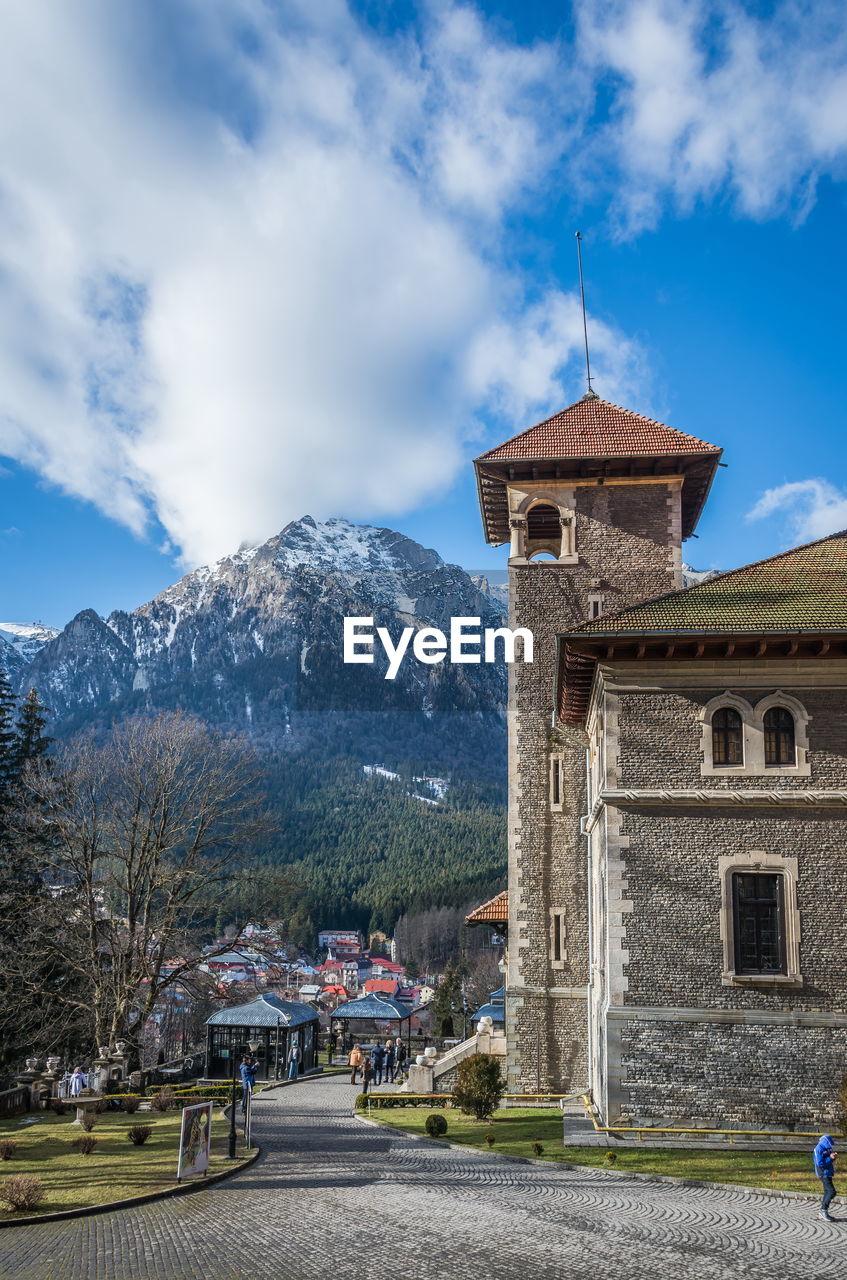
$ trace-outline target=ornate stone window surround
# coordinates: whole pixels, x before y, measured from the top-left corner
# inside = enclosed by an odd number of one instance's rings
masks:
[[[557,564],[576,565],[579,559],[576,549],[576,514],[574,510],[564,506],[553,494],[545,492],[534,492],[523,499],[517,511],[510,516],[511,541],[509,563],[529,563],[535,556],[546,554],[553,556]],[[527,518],[531,510],[538,506],[553,506],[559,513],[561,536],[556,542],[547,542],[530,548],[527,533]]]
[[[809,746],[808,733],[809,714],[797,699],[779,690],[761,699],[754,707],[745,699],[727,690],[710,700],[700,711],[702,760],[700,774],[704,777],[752,777],[810,776],[811,768],[807,758]],[[766,766],[765,759],[764,715],[773,706],[784,707],[793,716],[795,729],[795,764],[782,766]],[[742,720],[743,742],[743,764],[736,766],[718,766],[714,764],[712,750],[712,715],[722,707],[729,707],[739,712]]]
[[[723,956],[722,984],[734,986],[779,986],[800,987],[803,981],[800,969],[800,943],[801,927],[797,896],[798,858],[755,850],[718,858],[718,868],[721,886],[720,926]],[[735,930],[733,912],[732,874],[739,871],[779,874],[783,877],[783,920],[786,966],[786,974],[739,974],[735,972]]]

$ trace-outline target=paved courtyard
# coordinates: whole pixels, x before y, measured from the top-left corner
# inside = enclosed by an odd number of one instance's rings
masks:
[[[813,1205],[717,1189],[685,1188],[616,1177],[602,1172],[557,1170],[507,1162],[420,1143],[361,1124],[349,1115],[356,1089],[339,1077],[302,1082],[257,1102],[254,1121],[264,1156],[242,1175],[202,1192],[114,1213],[0,1232],[0,1274],[4,1280],[409,1280],[533,1280],[540,1278],[647,1280],[808,1280],[844,1274],[847,1221],[831,1226],[816,1219]]]

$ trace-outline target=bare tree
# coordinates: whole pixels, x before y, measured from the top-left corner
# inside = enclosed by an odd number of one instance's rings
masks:
[[[222,898],[246,875],[254,885],[257,872],[243,870],[249,847],[266,827],[259,765],[241,740],[217,734],[199,720],[180,714],[161,714],[153,718],[134,718],[117,725],[102,743],[89,734],[60,747],[51,768],[36,773],[29,782],[36,801],[32,822],[49,825],[49,852],[44,870],[51,889],[41,903],[42,918],[32,932],[42,949],[46,940],[61,951],[65,979],[53,996],[68,1011],[86,1018],[98,1045],[125,1039],[137,1053],[143,1027],[165,990],[188,977],[211,952],[200,953],[199,937],[210,931]],[[268,911],[279,914],[279,884],[270,887]],[[26,985],[26,964],[22,966],[21,982]],[[232,938],[217,949],[229,949]]]

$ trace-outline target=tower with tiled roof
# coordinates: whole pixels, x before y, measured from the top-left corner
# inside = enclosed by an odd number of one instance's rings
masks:
[[[533,665],[515,664],[510,670],[509,747],[509,938],[507,984],[507,1023],[510,1086],[516,1090],[566,1091],[584,1087],[589,1071],[589,882],[581,820],[589,807],[583,763],[588,739],[579,730],[553,727],[558,635],[595,616],[674,590],[682,585],[681,541],[693,532],[721,456],[720,448],[591,394],[480,456],[474,463],[486,539],[493,544],[510,543],[510,626],[531,628],[535,640]]]

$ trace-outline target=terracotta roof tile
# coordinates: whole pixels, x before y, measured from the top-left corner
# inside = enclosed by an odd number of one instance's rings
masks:
[[[469,925],[484,924],[508,924],[508,890],[504,890],[493,898],[480,906],[466,916],[465,923]]]
[[[772,633],[847,631],[847,530],[720,575],[699,584],[590,621],[568,633],[576,639],[581,635],[645,634],[653,632]]]
[[[599,398],[584,398],[549,418],[527,429],[481,456],[477,461],[499,461],[538,458],[589,458],[711,454],[720,454],[718,447],[644,416]]]

